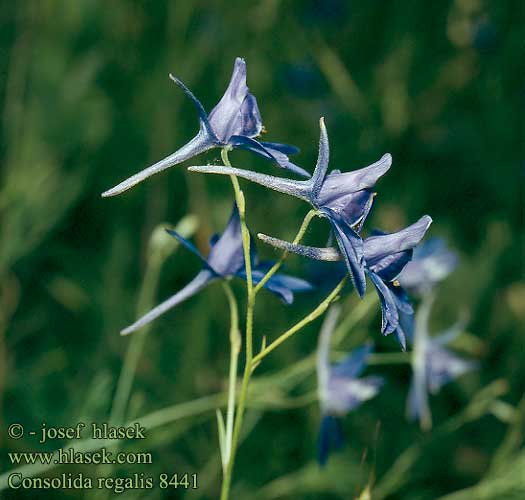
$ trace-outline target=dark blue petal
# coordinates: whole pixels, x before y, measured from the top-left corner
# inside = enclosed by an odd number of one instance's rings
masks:
[[[359,348],[355,349],[346,357],[336,365],[332,367],[331,372],[332,375],[337,377],[356,378],[363,372],[366,367],[368,357],[372,351],[372,345],[369,343]]]
[[[201,132],[206,132],[206,135],[214,142],[218,142],[217,136],[215,134],[211,126],[207,115],[202,104],[186,86],[181,80],[174,76],[175,75],[170,74],[169,76],[171,80],[179,86],[190,100],[196,109],[198,114]]]
[[[399,326],[402,330],[404,334],[405,338],[408,342],[412,343],[414,338],[414,313],[406,313],[401,310],[398,311],[399,317]]]
[[[209,244],[210,248],[214,246],[220,238],[220,234],[216,233],[212,235],[209,240]]]
[[[300,152],[299,148],[295,146],[286,144],[278,143],[263,141],[257,141],[266,148],[269,149],[278,151],[287,155],[291,155],[296,154]]]
[[[329,415],[322,416],[318,439],[318,461],[321,466],[324,466],[327,462],[330,452],[339,450],[344,445],[344,436],[342,426],[340,420],[336,417]]]
[[[301,167],[295,164],[289,160],[288,155],[284,153],[280,150],[260,143],[265,149],[275,160],[280,167],[290,171],[296,174],[306,178],[310,178],[310,173],[305,170]]]
[[[181,244],[200,259],[203,264],[208,268],[208,263],[207,261],[193,244],[188,240],[175,231],[174,230],[166,229],[166,232],[175,238]]]
[[[404,251],[391,254],[372,260],[367,260],[366,263],[367,267],[375,273],[379,275],[384,281],[392,281],[399,275],[405,266],[410,260],[412,257],[412,250],[406,250]]]
[[[355,231],[340,217],[332,211],[324,208],[323,213],[330,221],[334,229],[334,233],[339,246],[340,251],[343,256],[354,286],[361,297],[363,297],[366,289],[366,283],[363,262],[363,241]]]
[[[371,271],[368,271],[368,274],[376,288],[380,301],[382,313],[382,325],[381,330],[384,335],[387,335],[391,333],[398,327],[399,321],[399,317],[395,299],[390,289],[381,279],[378,275]]]
[[[245,149],[260,155],[266,159],[276,162],[280,167],[291,171],[305,177],[310,177],[310,174],[300,167],[289,161],[288,156],[277,149],[267,146],[260,142],[249,137],[237,135],[234,135],[229,138],[229,144],[233,146]]]
[[[403,288],[403,287],[391,283],[390,288],[394,297],[396,304],[396,306],[400,312],[402,312],[407,315],[412,315],[414,312],[413,307],[408,296]]]
[[[241,128],[237,135],[243,135],[249,137],[256,137],[262,132],[262,120],[256,99],[252,94],[248,94],[245,99],[240,109],[241,119]]]
[[[187,299],[201,290],[217,277],[210,270],[202,270],[190,283],[174,295],[147,313],[134,323],[120,332],[124,335],[131,333],[141,328],[171,309]]]
[[[278,273],[272,276],[265,284],[263,288],[267,289],[281,298],[288,305],[293,303],[294,296],[293,292],[304,292],[312,290],[313,286],[305,280],[289,275]],[[269,268],[265,265],[261,267],[259,266],[252,269],[252,280],[255,285],[258,284],[267,272]],[[236,274],[238,276],[246,280],[246,272],[244,268]]]
[[[355,192],[349,192],[345,194],[339,194],[331,199],[323,199],[322,206],[330,209],[336,213],[350,225],[356,232],[360,231],[371,209],[376,194],[369,190],[362,190]]]

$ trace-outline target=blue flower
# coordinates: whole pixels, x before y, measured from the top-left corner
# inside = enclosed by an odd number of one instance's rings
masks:
[[[191,166],[190,171],[228,175],[234,175],[254,182],[279,192],[291,195],[309,203],[330,221],[334,234],[354,284],[360,296],[364,295],[366,285],[363,256],[363,242],[359,233],[372,205],[375,194],[371,191],[378,179],[387,172],[391,165],[391,154],[386,154],[377,162],[367,167],[355,171],[342,173],[336,169],[327,175],[329,156],[329,143],[324,121],[321,117],[320,124],[321,129],[318,160],[311,179],[302,181],[271,176],[231,167],[213,166]]]
[[[456,267],[458,260],[457,254],[447,248],[445,241],[439,238],[431,238],[415,248],[414,251],[412,261],[407,264],[398,278],[402,286],[412,295],[420,297],[432,291],[436,284],[445,279]]]
[[[328,313],[320,333],[317,355],[317,369],[319,398],[321,410],[321,422],[318,443],[318,459],[321,465],[325,464],[332,449],[337,450],[343,445],[343,436],[340,418],[360,406],[363,402],[376,396],[384,382],[381,377],[373,376],[358,378],[366,367],[367,359],[372,350],[371,344],[356,349],[336,365],[331,365],[329,358],[331,337],[341,309],[334,305]]]
[[[197,249],[190,242],[174,231],[167,231],[201,260],[203,267],[193,280],[177,293],[147,313],[133,324],[123,330],[121,334],[128,334],[134,332],[198,292],[215,280],[236,277],[246,279],[246,275],[240,217],[235,204],[226,228],[220,236],[216,235],[211,238],[210,243],[211,248],[207,258],[203,257]],[[286,304],[291,304],[294,297],[292,292],[301,292],[311,290],[312,286],[304,280],[284,274],[274,274],[263,287],[279,296]],[[252,237],[251,249],[252,280],[255,285],[260,281],[272,263],[258,262],[254,242]]]
[[[381,330],[384,336],[394,332],[402,348],[406,350],[406,340],[404,324],[407,315],[412,315],[413,311],[407,295],[397,278],[405,266],[412,258],[413,248],[421,241],[432,221],[429,216],[425,215],[409,227],[391,234],[376,232],[371,236],[365,239],[363,243],[364,268],[378,292],[381,304],[382,314],[382,326]],[[336,261],[343,259],[340,250],[332,247],[321,248],[302,245],[297,245],[259,233],[258,238],[273,246],[317,260]]]
[[[414,347],[412,355],[412,364],[413,374],[407,404],[407,412],[410,419],[419,419],[422,428],[427,429],[431,426],[431,414],[428,401],[428,393],[435,394],[446,384],[464,374],[477,368],[479,363],[461,358],[445,347],[457,337],[464,329],[465,325],[463,321],[458,322],[447,330],[433,337],[429,337],[429,318],[434,296],[427,296],[420,305],[416,314],[415,324]]]
[[[303,176],[309,177],[308,173],[296,165],[290,162],[287,155],[293,154],[299,151],[296,147],[283,144],[259,141],[255,139],[263,130],[262,120],[255,97],[250,93],[246,83],[246,64],[243,58],[236,58],[233,72],[229,85],[219,103],[207,114],[202,104],[184,84],[177,78],[170,74],[170,78],[180,87],[192,102],[197,111],[200,126],[198,134],[179,150],[160,161],[129,178],[102,194],[103,197],[114,196],[127,190],[151,176],[208,150],[215,147],[229,147],[247,149],[269,160],[274,161],[281,167]]]

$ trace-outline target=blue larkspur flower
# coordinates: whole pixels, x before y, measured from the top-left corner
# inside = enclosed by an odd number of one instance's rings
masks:
[[[332,306],[328,313],[321,329],[317,354],[317,366],[318,390],[321,413],[321,421],[318,442],[318,461],[323,466],[327,461],[330,451],[339,449],[343,443],[343,436],[340,418],[356,408],[366,401],[376,396],[384,382],[381,377],[373,376],[358,378],[366,367],[367,359],[373,349],[370,344],[356,349],[349,354],[341,361],[333,366],[330,362],[330,342],[340,311],[340,307]]]
[[[151,176],[208,150],[217,147],[229,147],[249,150],[267,159],[275,162],[281,167],[303,176],[310,177],[306,171],[289,161],[288,155],[298,153],[298,148],[289,145],[256,140],[263,130],[261,115],[255,97],[250,93],[246,83],[246,64],[244,59],[238,57],[235,61],[233,73],[229,84],[222,98],[208,115],[202,104],[184,84],[181,80],[170,74],[170,78],[181,88],[196,108],[200,126],[198,134],[181,148],[169,156],[129,178],[101,195],[105,197],[117,195],[127,190]]]
[[[363,257],[363,242],[359,233],[372,205],[375,194],[372,189],[380,177],[386,173],[391,165],[391,154],[386,154],[377,162],[367,167],[354,171],[343,173],[336,169],[327,175],[329,156],[329,146],[327,132],[322,117],[319,124],[321,129],[318,160],[312,177],[308,180],[297,180],[277,177],[237,168],[218,166],[191,166],[190,171],[228,175],[234,175],[254,182],[279,192],[291,195],[308,202],[324,217],[330,222],[338,245],[343,256],[353,282],[360,296],[364,296],[366,284]]]
[[[406,339],[403,321],[403,316],[414,314],[405,290],[397,279],[404,267],[412,257],[414,247],[421,241],[433,220],[426,214],[415,223],[402,230],[391,234],[376,232],[363,241],[364,268],[375,287],[379,296],[382,310],[382,326],[381,330],[384,336],[394,332],[402,348],[406,350]],[[342,259],[341,250],[333,247],[321,248],[294,244],[259,233],[258,238],[273,246],[317,260],[330,261],[337,261]]]
[[[193,244],[174,231],[168,230],[168,233],[174,237],[201,260],[203,267],[193,280],[177,293],[157,306],[120,333],[127,334],[134,332],[198,292],[215,280],[236,277],[246,279],[246,275],[240,217],[235,204],[229,221],[222,235],[216,235],[211,238],[210,243],[211,248],[207,258],[203,257]],[[287,304],[291,304],[294,297],[293,293],[311,290],[312,286],[306,281],[293,276],[277,273],[265,283],[264,287],[279,297]],[[253,238],[251,238],[251,252],[252,278],[254,285],[259,282],[272,264],[264,262],[259,263]]]
[[[436,285],[447,277],[456,267],[458,262],[458,258],[456,253],[447,248],[445,241],[440,238],[430,238],[415,248],[412,259],[404,268],[398,279],[402,286],[412,295],[421,297],[433,290]]]
[[[407,403],[407,411],[409,418],[414,420],[418,419],[422,428],[427,429],[431,426],[431,414],[428,401],[428,393],[435,394],[446,384],[464,374],[477,368],[479,363],[464,359],[458,356],[445,346],[454,340],[464,329],[465,323],[461,320],[447,330],[431,337],[429,333],[429,317],[434,298],[433,295],[427,295],[417,310],[415,322],[414,346],[412,354],[412,365],[413,373]]]

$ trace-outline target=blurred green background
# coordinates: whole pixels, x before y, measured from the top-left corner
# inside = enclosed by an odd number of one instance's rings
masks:
[[[316,388],[313,375],[263,380],[313,353],[320,321],[311,325],[269,357],[260,368],[235,471],[232,498],[348,499],[371,484],[372,498],[433,499],[474,485],[474,489],[448,498],[525,498],[525,455],[522,449],[525,366],[524,196],[523,119],[525,100],[524,9],[521,1],[454,0],[438,2],[264,1],[30,1],[2,2],[0,12],[0,166],[0,471],[12,468],[6,451],[56,450],[64,441],[39,446],[30,436],[14,442],[6,437],[6,424],[20,421],[27,429],[108,420],[117,383],[131,337],[119,337],[119,330],[136,318],[141,285],[152,255],[150,236],[159,223],[174,224],[190,213],[198,219],[194,239],[205,254],[209,235],[224,228],[233,200],[229,179],[188,173],[184,167],[170,169],[117,198],[102,199],[99,193],[182,146],[198,129],[192,104],[167,77],[173,71],[211,109],[227,86],[236,55],[247,59],[249,89],[256,95],[270,140],[295,144],[302,149],[295,162],[312,171],[317,153],[319,116],[325,116],[331,143],[331,167],[347,170],[363,167],[390,151],[394,166],[377,187],[379,194],[367,226],[395,230],[427,213],[435,219],[430,234],[444,236],[461,255],[460,267],[443,285],[432,321],[435,330],[453,323],[464,309],[470,313],[468,332],[457,346],[481,360],[481,369],[451,385],[430,400],[436,429],[426,434],[405,420],[405,402],[411,370],[407,364],[375,368],[389,379],[381,395],[344,420],[348,446],[321,471],[314,462],[319,413],[316,402],[301,396]],[[125,421],[224,390],[227,376],[229,314],[222,288],[216,284],[155,322],[144,340]],[[198,473],[199,490],[127,491],[121,498],[216,498],[221,481],[214,407],[221,403],[214,398],[158,416],[146,442],[125,447],[153,452],[154,465],[107,469],[77,466],[49,471],[50,476],[65,472],[99,475],[172,472]],[[290,240],[308,209],[303,203],[243,182],[250,229]],[[318,304],[324,291],[298,297],[291,309],[262,293],[255,316],[256,344],[275,336]],[[369,335],[383,352],[399,350],[393,338],[381,339],[378,300],[371,295],[361,304],[354,295],[344,299],[348,319],[354,323],[341,348],[351,348]],[[179,248],[163,263],[153,300],[163,299],[189,281],[200,267],[195,257]],[[103,498],[101,492],[20,491],[4,493],[6,498]],[[273,165],[241,151],[230,154],[233,165],[279,174]],[[316,221],[306,237],[321,242],[327,231],[326,221]],[[294,256],[287,267],[305,277],[310,270],[308,263]],[[218,161],[218,150],[185,165]],[[234,288],[243,310],[244,287],[237,282]],[[258,244],[263,258],[276,258],[275,252]]]

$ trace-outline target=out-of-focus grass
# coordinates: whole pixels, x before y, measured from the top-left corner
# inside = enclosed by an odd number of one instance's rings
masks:
[[[381,395],[344,421],[348,447],[321,471],[314,463],[318,412],[316,404],[302,398],[314,389],[310,368],[319,324],[314,324],[271,355],[256,372],[265,389],[255,396],[234,477],[234,498],[349,498],[369,489],[373,498],[522,498],[523,428],[525,289],[523,259],[523,161],[518,146],[524,101],[522,43],[523,8],[518,1],[486,2],[478,0],[425,3],[317,1],[205,2],[196,0],[162,3],[114,1],[37,2],[7,2],[0,11],[0,101],[2,105],[0,155],[0,430],[10,421],[35,429],[44,421],[56,426],[108,420],[129,340],[117,333],[134,318],[152,230],[162,221],[175,222],[191,212],[201,221],[194,241],[205,252],[209,235],[223,226],[233,202],[228,180],[187,174],[183,167],[173,168],[118,198],[101,200],[100,192],[174,150],[197,131],[197,120],[191,104],[167,78],[169,71],[181,77],[210,110],[225,88],[235,55],[247,58],[249,86],[257,97],[270,139],[300,145],[297,162],[311,170],[316,159],[318,116],[325,116],[331,141],[331,166],[347,170],[363,166],[387,151],[393,153],[394,167],[377,186],[378,196],[368,226],[394,230],[428,212],[435,219],[431,234],[445,236],[461,254],[461,266],[444,284],[432,320],[436,329],[451,324],[464,309],[470,314],[469,335],[461,337],[457,347],[481,357],[481,370],[454,383],[430,401],[437,428],[426,436],[405,420],[405,401],[410,371],[404,364],[373,367],[390,380]],[[217,284],[156,322],[145,340],[127,410],[129,420],[221,392],[226,388],[229,320],[226,300]],[[150,474],[171,470],[200,474],[202,489],[178,493],[180,498],[216,498],[221,475],[214,412],[206,413],[156,428],[143,446],[155,452]],[[307,208],[300,202],[244,183],[250,229],[284,238],[292,238]],[[319,291],[286,308],[270,296],[261,294],[255,321],[256,343],[272,338],[319,303]],[[397,350],[394,340],[380,338],[377,303],[365,311],[355,296],[345,302],[350,324],[341,349],[348,350],[370,335],[381,353]],[[165,261],[156,299],[164,298],[187,282],[200,266],[191,255],[179,251]],[[14,442],[0,432],[2,473],[11,468],[5,451],[40,449],[29,438]],[[235,166],[275,172],[274,167],[245,153],[235,152],[230,157]],[[507,388],[473,416],[468,411],[487,387]],[[327,226],[318,220],[306,234],[309,241],[325,242]],[[288,268],[305,276],[311,271],[307,262],[293,257]],[[447,428],[447,422],[469,414],[460,427]],[[141,468],[115,468],[115,474],[129,475]],[[242,283],[233,283],[238,298],[245,296]],[[262,257],[275,258],[274,252],[261,246]],[[217,161],[210,152],[198,162]],[[49,444],[50,451],[66,443]]]

